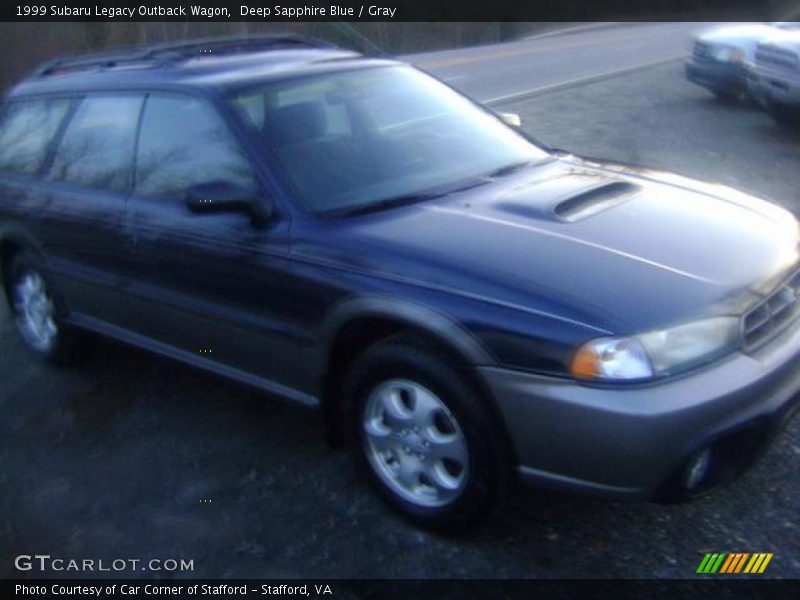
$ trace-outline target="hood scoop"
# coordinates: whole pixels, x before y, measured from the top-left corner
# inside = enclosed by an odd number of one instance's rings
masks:
[[[633,192],[638,191],[638,186],[632,183],[621,181],[608,182],[581,192],[557,203],[553,208],[553,212],[561,220],[567,222],[575,222],[589,217],[609,209],[625,202],[631,198]]]
[[[525,218],[571,223],[579,221],[623,203],[630,199],[640,188],[637,184],[616,178],[605,176],[571,171],[567,174],[561,174],[530,181],[509,190],[494,202],[494,208],[502,212]]]

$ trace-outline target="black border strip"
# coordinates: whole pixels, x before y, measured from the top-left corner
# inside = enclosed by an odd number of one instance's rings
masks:
[[[0,20],[21,22],[66,21],[192,21],[215,22],[391,21],[400,22],[518,22],[529,21],[562,22],[619,20],[642,21],[675,20],[703,21],[734,20],[787,20],[793,12],[794,0],[771,2],[760,0],[604,0],[600,1],[576,0],[497,0],[490,2],[472,2],[465,0],[150,0],[128,1],[111,0],[92,2],[76,0],[13,0],[0,6]],[[209,17],[214,9],[225,9],[224,13]],[[243,14],[242,5],[252,10]],[[800,13],[800,1],[794,8]]]
[[[742,596],[750,598],[799,597],[800,593],[800,580],[745,579],[734,576],[716,576],[691,580],[456,580],[373,580],[308,579],[304,580],[226,580],[192,579],[155,580],[89,579],[48,580],[5,580],[3,598],[23,598],[52,597],[77,599],[88,598],[169,598],[175,600],[194,598],[230,598],[253,599],[260,598],[311,599],[372,598],[380,599],[441,598],[481,599],[540,598],[555,599],[585,596],[591,598],[604,597],[658,600],[713,598],[717,600]],[[173,589],[173,593],[155,593],[148,586]],[[303,587],[308,593],[288,593],[287,588]],[[81,588],[87,588],[83,593],[74,593]],[[99,595],[88,588],[101,590]],[[127,593],[123,593],[123,586],[127,586]]]

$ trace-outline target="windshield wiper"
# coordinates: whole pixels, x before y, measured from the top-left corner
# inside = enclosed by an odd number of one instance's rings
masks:
[[[346,207],[325,212],[326,216],[339,217],[346,217],[366,214],[443,197],[491,182],[491,178],[482,176],[461,181],[445,188],[440,187],[423,192],[401,195],[350,207]]]
[[[364,204],[330,211],[329,215],[338,217],[343,216],[355,216],[416,203],[441,196],[443,194],[423,193],[398,196]]]
[[[533,165],[535,161],[528,160],[514,163],[513,163],[497,169],[486,174],[487,177],[492,178],[496,178],[505,176],[511,174],[524,168]]]

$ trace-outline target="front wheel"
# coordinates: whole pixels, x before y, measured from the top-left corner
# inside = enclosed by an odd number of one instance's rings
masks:
[[[409,379],[392,379],[380,383],[371,390],[362,413],[361,425],[367,460],[386,488],[415,506],[433,508],[447,505],[463,494],[469,475],[469,455],[466,438],[457,418],[443,401],[433,392],[416,381]]]
[[[737,89],[721,88],[715,88],[711,90],[712,94],[720,101],[726,103],[730,103],[734,102],[738,100],[742,97],[743,93],[742,91]]]
[[[358,360],[346,384],[346,392],[355,402],[355,424],[358,456],[372,482],[389,505],[419,525],[433,529],[459,531],[474,525],[494,507],[504,494],[509,470],[509,455],[502,430],[484,400],[468,379],[441,354],[406,336],[397,336],[372,347]]]

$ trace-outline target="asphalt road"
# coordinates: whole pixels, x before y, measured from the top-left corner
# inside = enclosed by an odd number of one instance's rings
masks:
[[[481,102],[492,103],[513,101],[546,89],[558,88],[593,78],[654,64],[686,55],[692,33],[704,29],[708,24],[679,22],[674,23],[614,24],[592,24],[576,27],[560,35],[544,34],[509,43],[405,56],[406,60],[429,72]]]
[[[0,315],[0,541],[0,576],[19,575],[10,568],[14,555],[37,552],[70,558],[181,558],[194,560],[194,575],[204,577],[691,577],[706,551],[775,552],[765,576],[800,577],[800,477],[800,420],[795,420],[756,467],[735,483],[693,503],[671,506],[618,502],[549,492],[517,490],[501,515],[482,529],[458,539],[441,538],[412,528],[387,510],[364,484],[346,453],[330,453],[324,442],[319,415],[189,368],[111,343],[99,343],[92,359],[72,371],[34,363],[14,335],[4,306]],[[744,104],[724,104],[684,80],[680,63],[672,62],[502,105],[523,115],[528,129],[547,143],[581,153],[646,164],[741,187],[773,198],[800,213],[800,134],[779,129],[767,116]],[[535,87],[539,80],[519,78],[514,85]],[[161,573],[123,573],[143,577]]]

